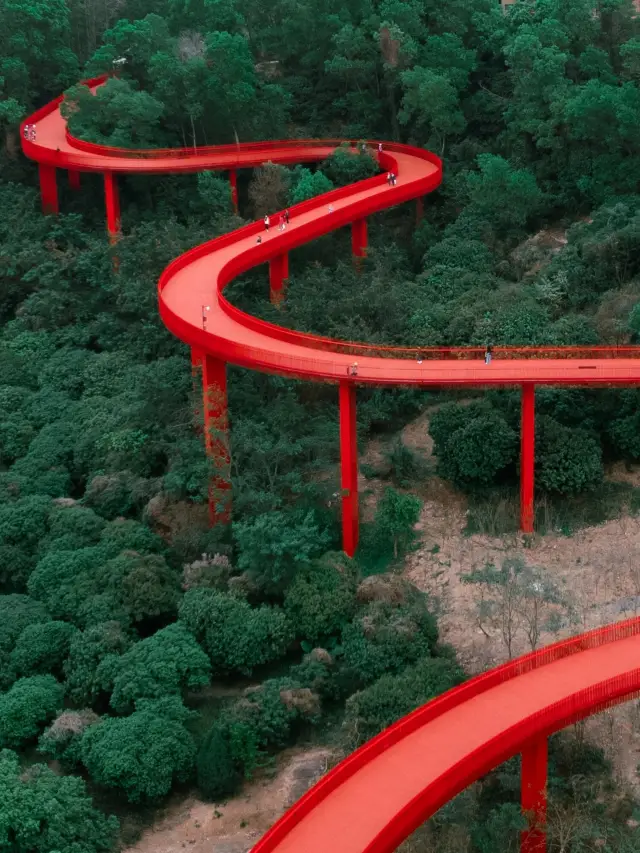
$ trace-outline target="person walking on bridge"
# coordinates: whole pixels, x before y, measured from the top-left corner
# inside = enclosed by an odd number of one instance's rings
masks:
[[[286,224],[289,224],[290,216],[289,209],[285,209],[284,214],[284,219]]]
[[[268,233],[269,230],[270,224],[270,219],[268,214],[265,214],[264,219],[264,223],[265,229]]]
[[[484,362],[485,360],[485,365],[489,365],[491,363],[492,357],[492,347],[488,344],[485,351]]]

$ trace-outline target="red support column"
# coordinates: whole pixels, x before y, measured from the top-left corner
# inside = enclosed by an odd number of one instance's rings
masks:
[[[201,351],[193,348],[191,350],[191,363],[192,385],[193,392],[196,403],[193,411],[196,430],[198,434],[202,434],[203,430],[203,412],[201,404],[201,397],[200,393],[203,364],[203,355]]]
[[[416,198],[416,228],[420,225],[422,221],[424,213],[424,202],[423,197]]]
[[[288,253],[284,253],[271,259],[269,263],[270,285],[270,301],[275,305],[279,305],[284,299],[286,289],[286,285],[289,275],[289,266]]]
[[[212,465],[212,471],[209,490],[209,512],[210,524],[227,523],[231,516],[231,492],[229,436],[227,400],[226,366],[225,362],[204,353],[201,357],[203,392],[204,426],[206,451]]]
[[[105,195],[107,219],[107,229],[109,234],[110,242],[115,243],[120,233],[120,208],[118,188],[115,175],[111,172],[104,172]]]
[[[521,834],[521,853],[546,853],[547,776],[548,772],[548,745],[546,737],[536,739],[526,746],[522,753],[521,760],[521,804],[523,813],[530,827]]]
[[[68,176],[69,186],[75,191],[79,190],[81,185],[80,178],[80,172],[73,170],[68,170]]]
[[[239,213],[238,212],[238,205],[237,182],[237,171],[233,169],[229,171],[229,178],[231,189],[232,202],[235,214]]]
[[[45,214],[58,214],[59,210],[56,169],[55,167],[43,164],[39,164],[39,175],[42,209]]]
[[[356,388],[354,384],[344,380],[340,383],[339,394],[340,416],[341,483],[342,493],[342,511],[343,549],[349,557],[353,557],[358,545],[359,529],[358,482],[358,466],[356,412]]]
[[[364,218],[359,220],[355,220],[352,224],[352,254],[357,264],[360,258],[366,257],[368,242],[367,220]]]
[[[521,410],[521,446],[520,479],[521,495],[520,499],[521,529],[522,533],[532,533],[534,528],[534,465],[535,443],[535,389],[533,383],[524,383],[522,387]]]

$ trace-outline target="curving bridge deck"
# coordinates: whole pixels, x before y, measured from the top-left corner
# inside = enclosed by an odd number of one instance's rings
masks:
[[[358,538],[357,457],[355,424],[355,383],[382,385],[522,385],[521,513],[523,530],[531,531],[533,520],[534,384],[606,385],[639,383],[640,365],[637,348],[496,349],[494,363],[484,366],[481,350],[379,348],[296,333],[250,317],[229,304],[222,292],[232,278],[260,263],[270,263],[271,298],[278,303],[287,282],[289,250],[337,228],[351,225],[354,258],[366,255],[368,215],[415,198],[420,212],[423,196],[437,187],[441,179],[441,161],[420,149],[386,142],[379,164],[399,175],[395,188],[378,176],[293,207],[288,229],[265,234],[261,223],[254,223],[192,250],[170,264],[159,281],[160,310],[167,327],[192,348],[192,364],[202,371],[207,448],[223,469],[212,490],[212,516],[227,514],[228,479],[223,470],[229,461],[226,439],[226,363],[314,380],[339,382],[344,548],[353,555]],[[395,724],[332,770],[275,825],[253,849],[261,853],[388,853],[448,800],[493,767],[517,753],[522,752],[522,806],[531,826],[522,836],[521,853],[543,853],[545,845],[547,738],[554,731],[640,692],[640,619],[634,619],[549,647],[484,674],[447,693]],[[108,231],[114,243],[121,228],[116,177],[120,173],[167,173],[213,169],[228,170],[235,201],[237,169],[253,167],[269,160],[283,164],[323,160],[341,140],[271,142],[176,151],[119,151],[72,138],[59,111],[60,97],[24,121],[36,125],[36,141],[22,140],[24,153],[39,163],[43,208],[52,214],[58,210],[56,169],[67,169],[72,187],[78,187],[81,172],[104,173]],[[87,82],[94,90],[105,78]],[[355,360],[358,375],[350,374]]]
[[[640,619],[635,619],[563,641],[490,671],[446,693],[394,724],[343,761],[291,808],[254,847],[252,853],[384,853],[389,853],[436,811],[475,780],[514,755],[522,753],[522,806],[531,826],[522,836],[521,853],[545,853],[545,834],[547,763],[547,737],[565,726],[630,697],[640,689]]]
[[[226,400],[226,363],[316,381],[332,381],[340,384],[341,477],[343,512],[343,547],[352,556],[358,543],[357,448],[355,424],[356,384],[441,386],[446,385],[487,386],[519,385],[522,389],[521,488],[521,528],[525,533],[533,531],[534,457],[534,386],[539,384],[570,385],[628,385],[640,383],[640,348],[630,347],[496,349],[492,364],[484,365],[482,350],[446,348],[385,348],[306,335],[259,320],[232,306],[224,296],[224,288],[234,277],[259,264],[269,263],[271,299],[277,304],[284,298],[290,250],[341,227],[351,226],[353,255],[357,263],[367,252],[367,218],[377,212],[415,199],[420,212],[424,196],[438,187],[442,178],[441,160],[423,149],[387,142],[378,158],[382,169],[395,171],[398,184],[390,187],[382,174],[291,207],[291,221],[284,233],[275,228],[280,212],[273,212],[271,229],[267,234],[261,222],[253,223],[191,250],[172,262],[162,274],[158,285],[160,313],[169,330],[191,347],[193,367],[203,373],[206,449],[215,459],[220,473],[214,479],[210,502],[211,520],[228,517],[230,510]],[[319,161],[327,157],[342,140],[295,140],[188,149],[133,151],[84,142],[71,136],[59,109],[61,97],[25,120],[36,127],[36,141],[21,139],[25,154],[38,162],[44,211],[58,212],[56,169],[68,169],[72,186],[79,186],[80,172],[98,172],[104,175],[107,229],[115,243],[121,227],[116,174],[193,172],[207,169],[228,170],[234,200],[237,204],[237,170],[270,161],[284,164]],[[86,82],[94,92],[104,81],[104,77]]]

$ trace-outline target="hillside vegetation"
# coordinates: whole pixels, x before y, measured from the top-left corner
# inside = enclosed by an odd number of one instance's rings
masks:
[[[231,525],[207,528],[208,476],[188,350],[164,329],[157,312],[156,282],[165,264],[183,251],[265,213],[374,174],[374,160],[339,149],[317,168],[267,166],[240,176],[240,215],[233,212],[228,182],[217,174],[121,178],[123,234],[117,245],[118,266],[105,236],[100,176],[83,175],[80,193],[61,185],[61,215],[40,214],[36,168],[19,154],[18,122],[63,90],[71,132],[85,139],[124,147],[187,146],[276,138],[327,136],[399,140],[428,148],[445,159],[445,182],[428,201],[420,227],[408,205],[372,219],[370,255],[359,275],[352,267],[347,232],[332,235],[293,253],[288,298],[279,312],[269,304],[265,270],[257,269],[230,286],[231,298],[245,309],[292,327],[351,340],[407,345],[565,345],[635,343],[640,332],[640,25],[630,0],[520,0],[504,13],[496,0],[29,0],[0,0],[0,520],[0,853],[95,853],[114,850],[131,839],[130,824],[173,792],[193,789],[215,803],[235,793],[286,745],[325,740],[348,752],[405,713],[464,679],[454,650],[439,643],[433,601],[391,572],[411,547],[421,502],[406,489],[421,473],[409,450],[397,442],[389,454],[386,483],[353,562],[340,554],[337,390],[229,368],[234,515]],[[516,391],[496,391],[462,402],[443,390],[358,390],[360,440],[401,428],[430,402],[444,403],[429,421],[441,475],[476,498],[514,489],[518,475],[519,403]],[[538,392],[537,481],[539,496],[596,501],[607,462],[640,460],[639,391],[548,389]],[[552,790],[560,815],[580,815],[569,838],[551,835],[553,851],[635,850],[634,803],[616,790],[602,754],[578,739],[560,736],[552,741]],[[448,807],[415,842],[415,849],[488,853],[515,849],[521,827],[515,759]],[[128,60],[94,97],[77,81],[112,70],[119,57]],[[236,687],[236,698],[214,699],[220,685]]]

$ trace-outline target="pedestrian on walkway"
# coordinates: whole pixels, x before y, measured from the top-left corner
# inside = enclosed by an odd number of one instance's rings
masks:
[[[285,220],[283,215],[282,214],[279,218],[279,229],[281,232],[284,231],[285,227]]]
[[[382,153],[383,149],[383,144],[380,142],[378,145],[378,152],[379,154]]]
[[[388,185],[392,185],[393,174],[392,172],[388,172],[387,175],[387,181]]]
[[[270,224],[270,219],[268,215],[269,214],[265,214],[264,219],[264,223],[265,229],[268,233],[269,230]]]
[[[329,213],[333,213],[334,212],[334,208],[332,204],[329,204],[328,209]]]
[[[487,346],[485,351],[484,362],[485,360],[485,365],[489,365],[491,363],[492,357],[492,347],[488,345]]]
[[[285,223],[288,224],[289,224],[290,216],[289,209],[287,209],[284,211],[284,215]]]
[[[262,237],[259,235],[257,238],[257,244],[261,244],[262,242]]]
[[[391,175],[391,182],[392,186],[396,186],[397,181],[397,177],[395,173],[392,172]]]
[[[348,373],[350,373],[350,375],[355,376],[358,374],[358,366],[357,362],[354,362],[348,369]]]

